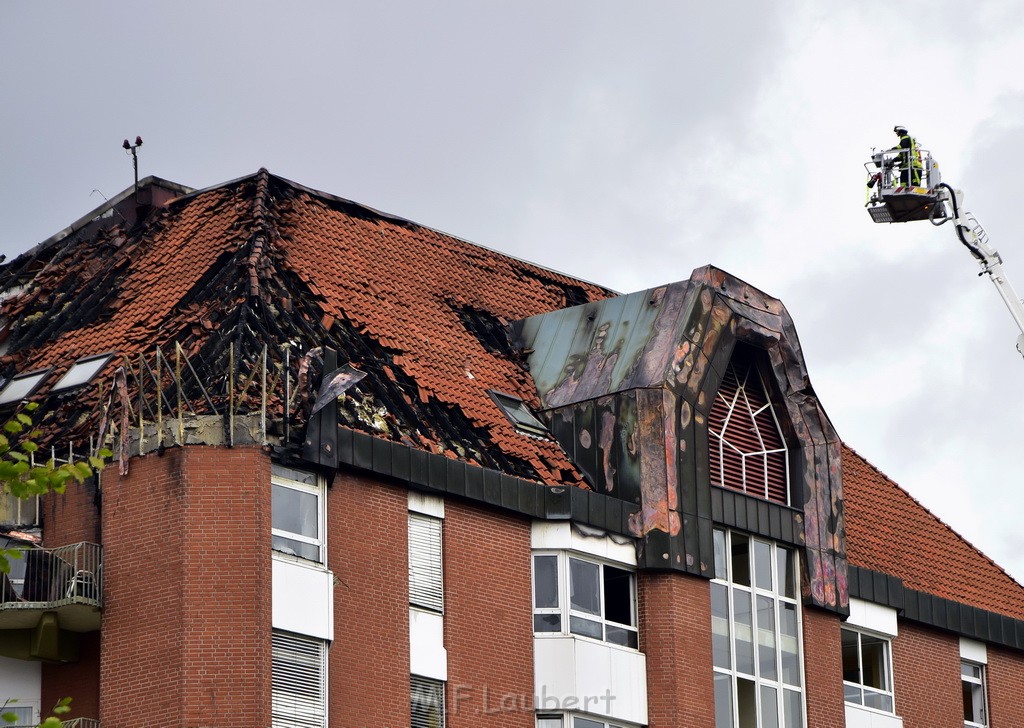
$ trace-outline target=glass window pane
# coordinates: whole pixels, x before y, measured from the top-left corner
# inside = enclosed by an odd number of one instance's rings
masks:
[[[863,692],[864,698],[863,704],[868,707],[888,712],[892,712],[892,700],[891,696],[865,688]]]
[[[638,648],[638,633],[634,630],[615,626],[608,623],[605,627],[605,638],[608,642],[632,648]]]
[[[733,591],[734,607],[735,639],[736,669],[747,674],[754,674],[753,620],[752,618],[751,593],[737,589]]]
[[[313,561],[320,561],[320,545],[287,538],[276,534],[272,536],[272,548],[277,551]]]
[[[733,583],[746,586],[750,586],[750,563],[748,547],[749,539],[745,536],[735,533],[731,533],[732,571],[732,579]]]
[[[777,555],[779,587],[779,592],[782,596],[793,599],[796,599],[796,586],[797,582],[796,569],[796,559],[791,551],[780,546],[776,551]]]
[[[597,616],[601,615],[600,607],[599,590],[600,567],[596,564],[576,559],[570,559],[570,603],[572,609],[588,613]]]
[[[110,359],[110,355],[106,355],[97,358],[76,362],[61,378],[51,389],[51,391],[57,391],[74,387],[84,384],[90,381],[95,375]]]
[[[302,491],[273,483],[272,488],[272,528],[305,536],[311,538],[318,538],[319,525],[318,510],[318,496],[313,493]]]
[[[778,713],[779,709],[778,702],[777,688],[765,685],[761,685],[760,691],[761,695],[761,728],[779,728]]]
[[[757,626],[758,658],[760,677],[772,680],[777,680],[777,663],[775,621],[775,601],[770,597],[759,595],[756,597],[757,609]]]
[[[714,679],[715,723],[717,728],[732,728],[733,723],[732,718],[732,679],[730,675],[723,674],[715,672]]]
[[[713,662],[715,666],[727,669],[731,667],[731,659],[728,596],[728,589],[724,584],[711,583]]]
[[[606,620],[629,626],[634,625],[633,610],[632,586],[633,577],[630,572],[606,565],[603,567],[604,581],[604,616]]]
[[[980,681],[981,675],[981,667],[972,663],[962,662],[961,665],[961,674],[964,676],[973,678]]]
[[[534,632],[561,632],[561,616],[558,614],[534,614]]]
[[[757,717],[757,695],[754,681],[742,678],[737,678],[737,700],[738,728],[758,728]]]
[[[843,629],[841,634],[842,648],[843,679],[846,681],[859,684],[861,681],[859,663],[859,633],[849,630]]]
[[[316,475],[310,471],[298,470],[281,465],[275,464],[272,467],[272,478],[281,478],[295,481],[303,483],[307,485],[316,485]]]
[[[605,728],[604,724],[600,722],[585,718],[579,717],[575,717],[573,721],[573,728]]]
[[[984,724],[984,693],[982,684],[979,682],[973,682],[963,681],[962,684],[964,711],[964,720],[969,722]]]
[[[558,608],[558,557],[553,555],[539,555],[534,557],[534,567],[535,607],[542,608]]]
[[[801,685],[800,672],[797,606],[793,604],[782,603],[779,616],[780,622],[780,645],[782,669],[782,680],[787,684],[797,686]]]
[[[12,379],[9,383],[0,393],[0,404],[6,404],[18,401],[28,396],[42,380],[45,377],[47,372],[43,372],[19,377]]]
[[[562,716],[538,716],[537,723],[537,728],[562,728],[563,725]]]
[[[599,640],[603,639],[603,627],[601,623],[579,617],[572,615],[570,618],[570,633],[594,638]]]
[[[844,684],[844,701],[853,704],[863,704],[863,692],[859,685]]]
[[[715,578],[724,580],[728,580],[728,564],[726,546],[726,535],[724,531],[717,529],[713,532],[714,540]]]
[[[754,561],[755,571],[755,582],[757,587],[762,589],[769,590],[773,590],[772,570],[771,545],[765,542],[757,540],[753,540]]]
[[[784,728],[802,728],[803,724],[802,706],[803,706],[802,696],[799,692],[791,690],[784,690],[783,704],[784,706]]]
[[[889,691],[889,683],[887,675],[887,640],[865,634],[861,634],[861,650],[863,686]]]

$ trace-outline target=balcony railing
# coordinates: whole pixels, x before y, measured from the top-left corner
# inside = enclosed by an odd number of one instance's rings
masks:
[[[86,718],[76,718],[76,719],[64,721],[61,724],[62,728],[101,728],[101,724],[98,719]]]
[[[98,628],[98,608],[102,606],[102,549],[98,544],[79,543],[51,549],[24,549],[21,558],[10,558],[11,574],[0,574],[0,627],[12,628],[32,626],[31,613],[42,611],[57,611],[61,616],[61,627],[75,631],[90,631]]]

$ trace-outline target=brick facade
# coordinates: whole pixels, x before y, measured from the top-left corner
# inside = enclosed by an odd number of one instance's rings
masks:
[[[534,724],[533,644],[531,590],[531,525],[527,520],[449,500],[446,504],[444,528],[445,626],[445,645],[448,652],[448,728],[472,728],[483,725],[498,728],[532,728]]]
[[[331,725],[341,728],[376,728],[380,726],[408,726],[410,717],[409,608],[408,585],[408,503],[405,490],[351,474],[339,473],[328,491],[328,564],[336,579],[334,595],[335,640],[329,652],[329,692]]]
[[[937,726],[963,726],[963,708],[960,675],[959,639],[954,635],[900,620],[899,633],[892,643],[896,714],[904,719],[904,728],[933,728]]]
[[[707,580],[676,573],[646,572],[638,580],[640,647],[647,657],[649,728],[714,728],[714,697],[712,659],[710,590]]]
[[[989,646],[987,651],[988,657],[987,674],[988,686],[988,701],[991,720],[991,728],[1016,728],[1024,725],[1024,662],[1021,654]]]
[[[101,702],[100,717],[105,728],[132,728],[139,725],[246,727],[265,724],[270,711],[270,669],[271,579],[269,457],[258,448],[187,447],[133,459],[129,475],[119,478],[108,468],[103,481],[103,518],[105,603],[100,664]]]
[[[803,635],[805,698],[808,727],[843,726],[845,721],[840,633],[841,623],[837,615],[823,610],[805,607],[803,611]]]

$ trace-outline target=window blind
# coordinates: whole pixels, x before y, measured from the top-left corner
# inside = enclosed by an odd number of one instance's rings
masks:
[[[409,513],[409,582],[410,604],[438,612],[443,612],[442,545],[441,527],[442,520],[416,513]]]

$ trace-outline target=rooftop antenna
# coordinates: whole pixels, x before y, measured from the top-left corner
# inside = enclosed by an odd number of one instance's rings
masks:
[[[141,136],[137,136],[134,145],[130,143],[128,139],[124,139],[122,146],[126,151],[130,151],[133,159],[134,177],[134,189],[136,196],[138,192],[138,171],[137,150],[143,143]]]

